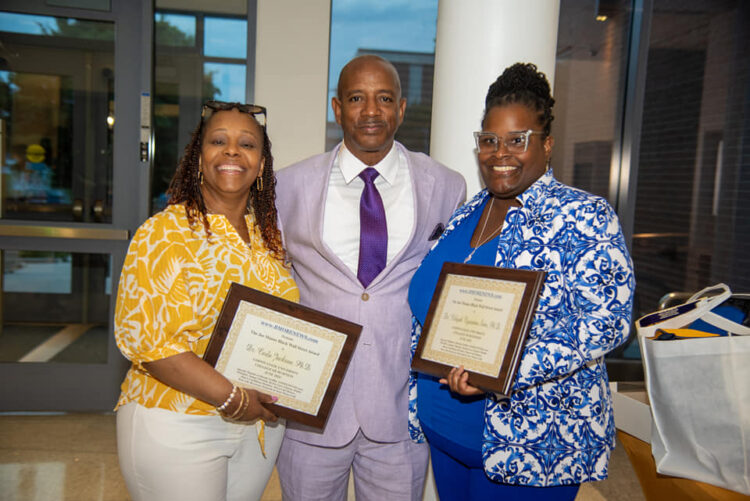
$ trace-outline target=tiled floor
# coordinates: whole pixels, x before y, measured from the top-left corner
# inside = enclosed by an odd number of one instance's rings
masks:
[[[63,414],[59,415],[0,415],[0,501],[126,501],[130,500],[117,464],[114,415],[110,414]],[[606,481],[583,485],[576,500],[591,501],[609,500],[636,501],[644,499],[634,472],[622,447],[618,446],[611,459],[610,478]],[[280,501],[282,496],[274,473],[263,497],[263,501]]]

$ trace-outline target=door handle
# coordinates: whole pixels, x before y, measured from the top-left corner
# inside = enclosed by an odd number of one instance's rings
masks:
[[[72,206],[72,213],[75,221],[80,221],[83,219],[83,201],[80,199],[74,199]]]
[[[104,213],[104,202],[101,200],[96,200],[92,207],[92,211],[94,216],[94,220],[100,223],[103,219]]]

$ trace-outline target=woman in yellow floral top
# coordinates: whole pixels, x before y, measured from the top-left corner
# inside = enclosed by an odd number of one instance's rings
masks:
[[[145,222],[138,230],[131,243],[120,277],[115,317],[115,335],[119,349],[133,363],[123,383],[117,414],[118,453],[125,482],[134,500],[258,500],[271,473],[285,427],[261,404],[276,401],[274,396],[235,386],[201,359],[232,281],[296,302],[299,292],[284,261],[285,256],[276,222],[275,185],[269,141],[265,129],[265,109],[259,106],[212,102],[204,106],[201,121],[192,136],[170,186],[168,207]]]

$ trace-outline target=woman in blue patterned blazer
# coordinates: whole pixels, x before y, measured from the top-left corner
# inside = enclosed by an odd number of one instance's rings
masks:
[[[556,181],[548,164],[554,140],[550,135],[553,100],[547,79],[533,64],[516,64],[506,69],[488,90],[481,132],[475,133],[479,168],[486,187],[455,213],[438,242],[426,257],[412,280],[408,297],[414,316],[412,341],[414,350],[444,261],[546,271],[546,280],[510,396],[487,393],[471,385],[462,367],[454,368],[443,380],[424,374],[414,374],[410,386],[410,431],[417,442],[428,438],[439,496],[444,501],[459,499],[574,499],[581,482],[606,479],[610,452],[614,445],[614,423],[604,355],[626,340],[630,323],[634,282],[631,260],[615,213],[606,200]]]

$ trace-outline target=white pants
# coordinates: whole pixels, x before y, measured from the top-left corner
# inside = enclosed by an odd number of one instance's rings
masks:
[[[265,434],[266,458],[262,455],[255,425],[228,422],[217,416],[188,415],[157,408],[147,408],[135,403],[128,403],[117,410],[117,438],[119,462],[128,489],[134,501],[162,501],[166,500],[195,501],[217,500],[238,501],[259,500],[270,476],[282,441],[285,427],[284,420],[266,425]]]

